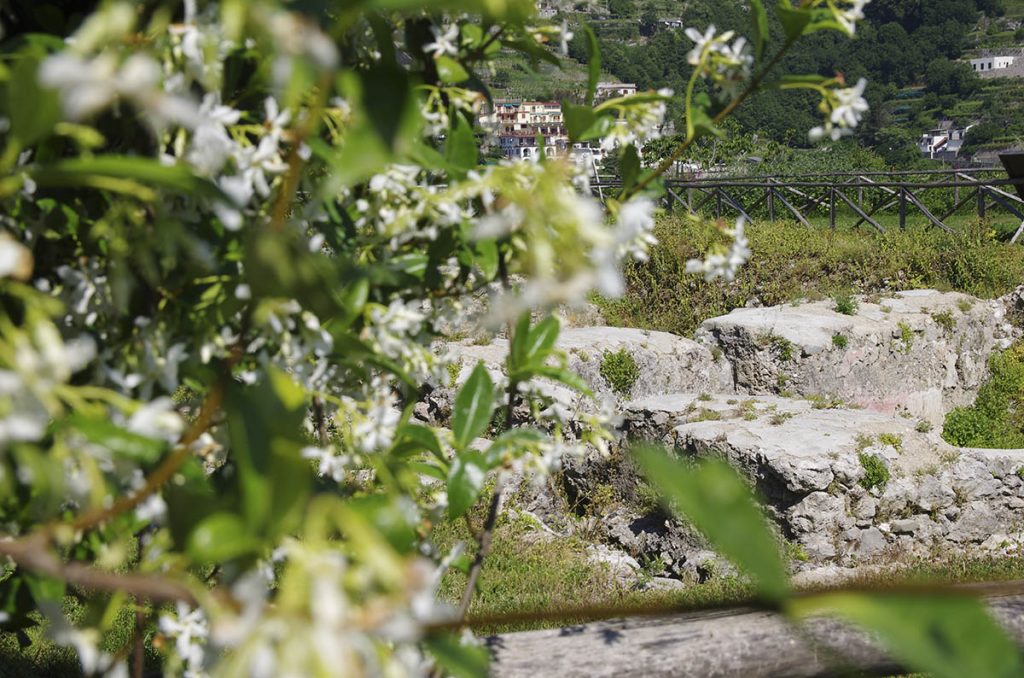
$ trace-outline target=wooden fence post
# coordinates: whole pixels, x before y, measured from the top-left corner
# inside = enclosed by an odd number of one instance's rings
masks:
[[[831,186],[829,194],[829,208],[830,228],[834,230],[836,227],[836,190],[835,186]]]
[[[899,224],[901,229],[905,229],[906,225],[907,210],[906,189],[901,187],[899,193]]]
[[[979,219],[985,220],[986,216],[986,206],[987,196],[985,187],[981,186],[980,185],[978,193],[978,206],[977,211]]]

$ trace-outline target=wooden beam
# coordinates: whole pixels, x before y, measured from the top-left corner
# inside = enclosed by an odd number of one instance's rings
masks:
[[[976,197],[978,191],[976,189],[972,191],[965,197],[956,202],[952,208],[939,219],[943,222],[954,214],[964,205]]]
[[[952,233],[953,231],[941,221],[918,199],[914,193],[908,190],[904,189],[904,193],[907,199],[912,203],[935,225],[948,233]]]
[[[776,199],[791,211],[798,220],[800,222],[806,226],[811,228],[811,225],[801,212],[795,207],[780,193],[776,193]]]
[[[877,230],[881,233],[885,233],[885,229],[859,206],[841,191],[837,190],[835,192],[838,197],[854,210],[861,218],[857,225],[865,221],[869,223]]]
[[[798,629],[778,614],[750,609],[735,610],[693,613],[655,619],[647,618],[591,623],[566,628],[505,634],[488,638],[485,642],[492,655],[491,676],[498,678],[533,678],[537,676],[661,678],[676,677],[724,678],[728,677],[765,678],[776,676],[799,678],[846,675],[855,671],[871,675],[884,676],[908,672],[889,656],[866,633],[835,620],[820,618],[811,619]],[[1024,644],[1024,595],[1011,595],[986,598],[990,611],[1019,644]]]

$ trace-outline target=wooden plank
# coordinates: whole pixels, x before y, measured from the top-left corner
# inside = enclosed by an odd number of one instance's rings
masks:
[[[1007,200],[994,191],[991,196],[994,202],[998,204],[1017,217],[1017,218],[1024,219],[1024,214]]]
[[[784,197],[780,193],[776,195],[776,199],[780,201],[784,206],[788,208],[801,223],[808,227],[811,227],[811,225],[801,212],[795,207]]]
[[[885,229],[859,206],[841,191],[836,190],[836,195],[855,211],[861,218],[857,225],[866,221],[872,225],[877,230],[881,233],[885,233]]]
[[[744,217],[747,222],[753,221],[747,211],[739,201],[731,195],[722,189],[719,189],[719,193],[721,197],[727,204],[740,213],[740,215]]]
[[[904,189],[904,194],[908,200],[912,203],[935,225],[948,233],[952,233],[953,231],[941,221],[935,217],[929,209],[918,199],[914,193],[908,190]]]
[[[957,212],[961,207],[969,202],[976,197],[978,191],[975,189],[962,199],[956,202],[952,208],[939,219],[943,222]]]
[[[871,675],[890,675],[907,672],[866,634],[846,624],[823,618],[810,620],[798,630],[776,613],[742,609],[684,614],[670,617],[599,622],[558,629],[503,634],[484,641],[492,654],[491,675],[497,678],[534,678],[538,676],[557,676],[561,678],[619,677],[656,678],[681,677],[706,678],[789,676],[795,678],[847,675],[849,668]],[[1017,642],[1024,645],[1024,595],[1010,595],[986,598],[990,610]]]

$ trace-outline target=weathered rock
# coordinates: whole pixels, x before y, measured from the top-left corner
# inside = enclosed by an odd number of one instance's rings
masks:
[[[691,391],[720,392],[729,387],[728,368],[724,362],[715,360],[710,349],[695,342],[669,333],[609,327],[565,328],[559,336],[557,347],[566,353],[568,368],[582,377],[596,394],[598,400],[611,396],[629,399],[658,394]],[[446,348],[462,364],[457,382],[463,381],[478,361],[482,360],[497,373],[502,371],[508,350],[508,340],[496,339],[484,345],[465,343],[448,344]],[[637,377],[624,394],[616,393],[600,371],[606,353],[614,353],[625,350],[636,363]]]
[[[1024,466],[1024,450],[991,451],[960,449],[949,446],[934,433],[919,432],[914,420],[862,409],[821,409],[821,403],[766,396],[750,398],[677,394],[643,399],[627,404],[623,427],[627,435],[663,442],[686,454],[723,456],[747,475],[765,500],[782,533],[801,545],[814,563],[836,558],[846,562],[873,558],[889,551],[925,555],[937,543],[963,549],[991,538],[991,534],[1017,528],[1024,517],[1015,505],[1024,489],[1016,470]],[[882,458],[890,476],[865,490],[866,477],[861,455]]]
[[[733,311],[729,315],[704,321],[696,336],[699,342],[722,350],[733,369],[735,390],[741,393],[840,396],[852,404],[887,413],[903,411],[939,424],[947,410],[970,401],[985,376],[987,356],[1007,337],[1003,306],[998,302],[983,302],[962,294],[922,290],[898,293],[875,304],[862,299],[856,315],[837,314],[831,301]]]

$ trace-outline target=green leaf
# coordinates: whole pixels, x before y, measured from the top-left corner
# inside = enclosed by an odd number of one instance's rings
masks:
[[[589,25],[584,25],[583,28],[586,41],[586,46],[588,57],[588,85],[586,99],[586,103],[587,107],[592,107],[594,102],[595,96],[601,73],[601,59],[600,48],[597,37]]]
[[[261,543],[249,533],[245,521],[235,513],[220,512],[209,516],[200,522],[190,533],[186,550],[189,556],[198,563],[207,564],[220,563],[257,552]]]
[[[469,79],[469,74],[465,68],[456,60],[448,56],[440,56],[435,60],[440,80],[447,84],[456,84],[461,83]]]
[[[762,0],[750,0],[752,18],[754,26],[753,36],[754,52],[757,62],[762,59],[765,47],[770,37],[769,24],[768,15]]]
[[[927,673],[937,678],[958,678],[966,676],[984,676],[994,678],[1024,675],[1024,664],[1014,643],[986,611],[981,601],[962,595],[918,595],[879,592],[875,593],[845,593],[823,594],[793,601],[789,607],[790,613],[799,618],[825,613],[842,617],[878,635],[893,656],[903,662],[908,669]]]
[[[72,158],[32,170],[31,175],[38,185],[48,187],[84,187],[97,188],[134,195],[142,200],[154,200],[156,195],[147,187],[155,187],[183,194],[225,202],[231,201],[216,184],[195,174],[184,164],[165,165],[155,159],[131,156],[104,155]]]
[[[507,367],[510,374],[527,364],[527,342],[529,335],[531,318],[529,312],[524,312],[517,321],[513,336],[511,341]]]
[[[499,253],[497,243],[493,240],[481,240],[474,243],[475,256],[474,260],[481,270],[487,280],[492,280],[496,277],[499,267]]]
[[[493,414],[495,395],[493,382],[482,360],[477,365],[468,379],[457,394],[452,419],[452,428],[456,445],[459,449],[464,449],[477,437],[486,431]]]
[[[40,86],[38,75],[40,62],[37,58],[24,57],[18,59],[13,69],[8,87],[8,97],[11,131],[23,147],[29,146],[49,134],[60,119],[58,95],[55,91]]]
[[[598,121],[598,117],[594,110],[589,106],[578,105],[563,101],[562,106],[563,118],[566,126],[566,130],[571,142],[576,142],[582,140],[587,133]]]
[[[428,650],[438,663],[447,673],[455,678],[486,678],[489,670],[489,654],[486,648],[478,645],[463,645],[456,635],[436,635],[428,638],[425,643]]]
[[[526,356],[526,362],[540,364],[550,355],[558,338],[561,326],[560,320],[556,316],[550,315],[528,331],[525,350]]]
[[[416,451],[427,451],[442,460],[446,459],[439,440],[434,430],[428,427],[414,424],[406,424],[399,429],[396,436],[398,441],[411,443]]]
[[[159,460],[168,447],[167,443],[124,430],[108,419],[90,418],[77,413],[66,418],[66,425],[81,434],[90,442],[110,452],[119,457],[143,464],[151,464]]]
[[[620,161],[620,172],[623,184],[623,191],[629,191],[636,182],[639,176],[641,169],[641,163],[638,152],[633,144],[627,145],[622,153]]]
[[[480,453],[472,450],[468,450],[461,453],[454,461],[449,472],[447,489],[448,499],[448,514],[451,519],[460,518],[476,501],[483,487],[487,475],[486,462]]]
[[[291,530],[301,521],[305,503],[312,484],[312,471],[300,453],[305,441],[301,438],[302,424],[306,414],[305,400],[299,398],[301,389],[289,376],[271,367],[267,377],[259,385],[249,388],[233,383],[228,390],[225,405],[230,443],[236,470],[234,480],[237,485],[240,502],[239,513],[243,516],[251,533],[271,538]]]
[[[811,22],[812,14],[810,10],[794,8],[789,0],[779,0],[777,7],[777,13],[787,38],[793,40],[804,34],[805,30]]]
[[[525,381],[534,376],[544,377],[558,382],[589,396],[594,394],[587,383],[580,376],[568,369],[560,367],[544,365],[531,364],[514,373],[510,378],[520,381]]]
[[[724,460],[708,459],[691,466],[671,457],[662,449],[645,446],[634,449],[634,455],[643,473],[670,507],[679,511],[709,540],[713,548],[719,551],[755,580],[761,595],[772,600],[782,600],[789,591],[786,569],[773,534],[743,479]]]
[[[478,146],[471,126],[463,115],[457,114],[453,118],[454,123],[449,133],[445,148],[446,158],[450,166],[450,172],[459,177],[465,176],[468,171],[476,167],[478,158]]]

